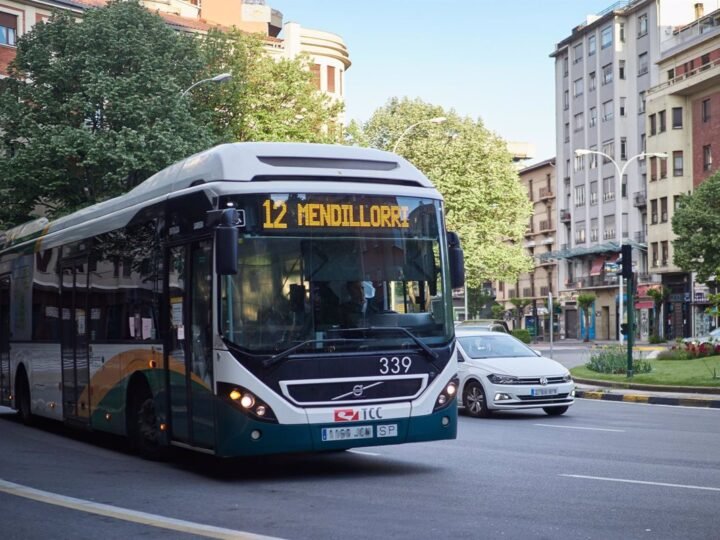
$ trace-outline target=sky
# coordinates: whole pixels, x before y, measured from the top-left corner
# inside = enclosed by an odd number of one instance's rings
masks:
[[[346,120],[367,121],[374,111],[393,97],[411,97],[454,110],[460,115],[482,120],[486,127],[506,140],[530,143],[536,147],[536,157],[529,164],[555,156],[554,61],[550,56],[557,43],[570,35],[573,27],[584,22],[587,15],[599,12],[613,4],[613,0],[266,0],[267,5],[282,12],[284,22],[296,22],[305,27],[336,33],[346,42],[352,64],[345,77]]]

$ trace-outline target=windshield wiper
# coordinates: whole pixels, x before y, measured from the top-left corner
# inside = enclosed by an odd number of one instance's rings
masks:
[[[439,360],[439,355],[429,347],[417,336],[404,327],[385,327],[372,326],[367,327],[344,329],[341,331],[346,332],[381,331],[388,332],[402,332],[412,339],[414,343],[420,347],[423,352],[433,360]]]
[[[333,343],[342,342],[365,341],[361,339],[335,338],[333,339],[307,340],[286,349],[281,352],[263,360],[262,363],[264,367],[270,367],[285,359],[295,352],[305,347],[314,343]]]

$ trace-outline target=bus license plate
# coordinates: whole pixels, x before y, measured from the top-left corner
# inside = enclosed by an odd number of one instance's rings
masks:
[[[373,438],[373,426],[351,426],[349,427],[322,428],[321,433],[322,440],[325,442],[351,440]]]
[[[539,389],[532,389],[531,391],[531,395],[534,396],[547,396],[556,395],[557,393],[557,389],[555,388],[543,388]]]

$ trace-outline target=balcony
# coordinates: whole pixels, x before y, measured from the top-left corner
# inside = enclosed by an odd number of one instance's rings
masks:
[[[564,209],[560,211],[560,218],[561,222],[566,223],[572,222],[571,221],[571,214],[570,210]]]
[[[647,206],[647,197],[645,191],[641,191],[633,193],[633,205],[639,208]]]
[[[579,276],[572,279],[568,279],[565,284],[565,289],[597,288],[608,287],[616,287],[618,284],[618,276],[613,274],[604,274],[606,275],[592,276]]]
[[[553,230],[553,227],[552,220],[548,219],[549,220],[544,220],[540,221],[539,227],[539,231],[544,231]]]
[[[615,239],[615,230],[613,229],[607,229],[603,231],[603,239],[606,240],[610,240]]]
[[[554,195],[551,188],[545,187],[541,187],[539,191],[539,200],[541,200],[554,197]]]

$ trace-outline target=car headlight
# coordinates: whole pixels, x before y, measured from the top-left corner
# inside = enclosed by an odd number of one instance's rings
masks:
[[[563,378],[563,382],[572,382],[572,377],[570,373],[567,373]]]
[[[519,380],[518,377],[508,375],[496,374],[489,374],[488,379],[494,384],[519,384]]]

